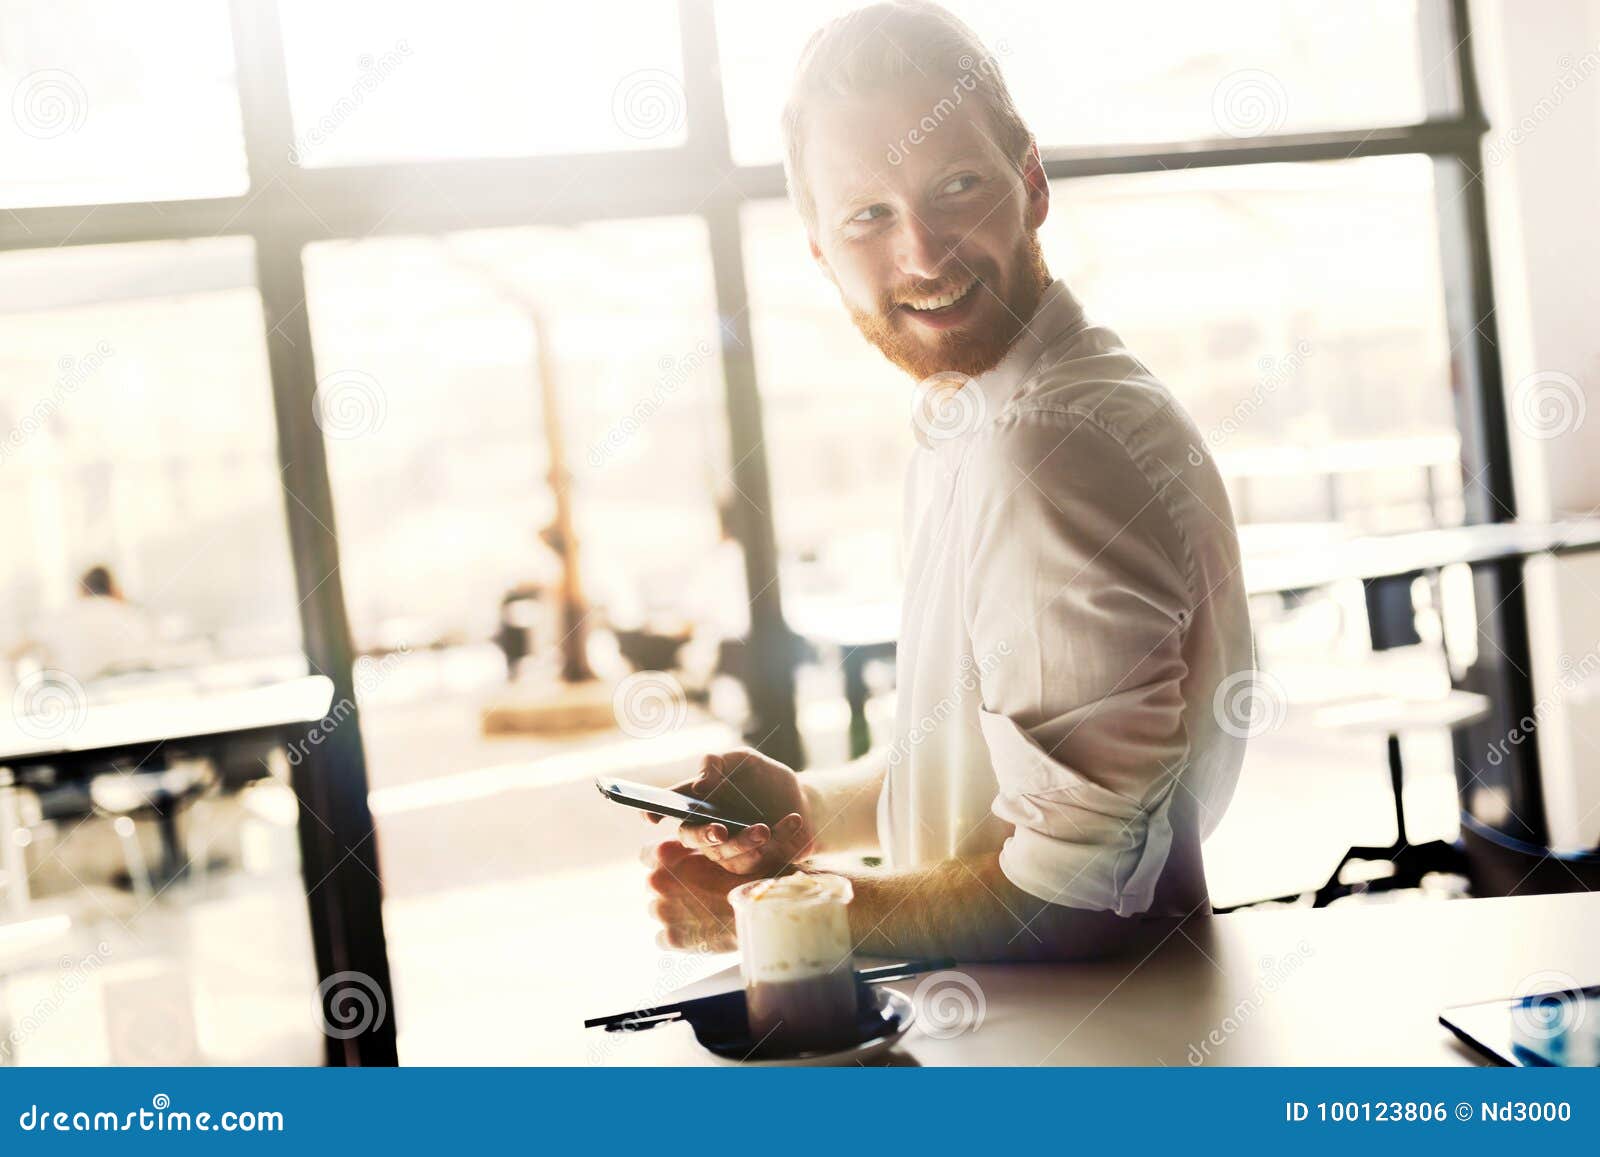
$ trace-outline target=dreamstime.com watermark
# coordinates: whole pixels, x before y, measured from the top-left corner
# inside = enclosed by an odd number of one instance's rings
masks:
[[[926,446],[962,437],[979,429],[988,420],[987,403],[981,389],[972,378],[954,371],[940,371],[920,381],[912,393],[911,423],[918,438]]]
[[[5,1027],[5,1035],[0,1041],[0,1065],[8,1065],[14,1062],[16,1050],[38,1031],[63,1008],[74,995],[85,987],[91,977],[112,954],[111,946],[103,941],[96,944],[94,951],[81,957],[63,956],[60,961],[60,972],[46,993],[15,1021]]]
[[[381,1027],[386,1022],[388,1007],[382,988],[373,977],[361,971],[340,971],[329,976],[320,983],[315,1000],[314,1016],[322,1032],[330,1038],[348,1040]]]
[[[18,1128],[25,1133],[110,1133],[261,1132],[283,1133],[286,1128],[283,1112],[274,1110],[205,1110],[196,1112],[172,1109],[170,1095],[159,1093],[152,1097],[150,1106],[122,1112],[107,1110],[58,1110],[33,1104],[18,1116]]]
[[[1267,996],[1277,991],[1315,952],[1308,942],[1302,941],[1280,959],[1267,956],[1259,961],[1260,972],[1250,989],[1199,1043],[1190,1042],[1186,1058],[1190,1066],[1198,1066],[1210,1058],[1212,1049],[1220,1047],[1261,1009]]]
[[[658,974],[651,987],[648,1003],[640,1007],[653,1010],[695,979],[707,959],[720,955],[704,944],[685,950],[679,950],[663,955],[658,962]],[[633,1032],[649,1030],[645,1027],[628,1027],[614,1030],[592,1030],[588,1050],[588,1063],[593,1066],[603,1066],[617,1051]]]
[[[963,103],[966,95],[975,91],[980,77],[990,76],[997,77],[1000,70],[995,56],[1007,56],[1010,51],[1008,42],[1002,39],[996,42],[996,52],[979,58],[964,53],[956,62],[961,73],[951,86],[950,95],[942,98],[908,130],[907,134],[889,146],[884,158],[892,166],[897,166],[905,161],[912,149],[925,142]]]
[[[1261,69],[1245,69],[1236,71],[1223,78],[1213,90],[1212,109],[1214,123],[1225,134],[1238,139],[1253,138],[1276,132],[1282,128],[1288,117],[1289,99],[1284,85],[1276,75]]]
[[[967,973],[955,970],[942,970],[926,975],[916,986],[911,997],[916,1016],[916,1025],[923,1035],[937,1039],[949,1039],[980,1030],[986,1015],[986,998],[978,982]]]
[[[309,728],[305,736],[287,744],[287,756],[290,766],[297,766],[309,755],[311,748],[319,746],[341,726],[348,717],[355,713],[356,706],[349,697],[342,697],[318,723]],[[403,642],[379,661],[363,655],[354,665],[353,678],[358,695],[370,694],[380,686],[411,651]]]
[[[1509,407],[1512,424],[1523,435],[1541,441],[1555,439],[1581,429],[1586,416],[1587,401],[1582,385],[1570,374],[1553,370],[1541,370],[1524,376],[1513,388]]]
[[[30,673],[19,681],[13,693],[11,706],[13,721],[20,731],[36,739],[57,740],[76,731],[83,726],[88,714],[87,694],[81,683],[68,672],[52,667]]]
[[[613,694],[613,714],[620,731],[634,739],[655,739],[681,728],[688,719],[688,700],[685,690],[676,678],[667,672],[646,670],[632,673],[618,682]]]
[[[1289,355],[1281,358],[1263,357],[1257,363],[1262,375],[1247,396],[1239,400],[1223,418],[1204,433],[1202,438],[1205,448],[1214,452],[1245,425],[1279,389],[1296,379],[1313,350],[1312,344],[1303,339],[1296,343]],[[1188,458],[1191,465],[1200,466],[1204,459],[1202,447],[1190,446]]]
[[[1486,762],[1493,767],[1499,766],[1509,754],[1511,749],[1519,746],[1535,734],[1547,715],[1562,703],[1568,695],[1600,671],[1600,639],[1592,648],[1575,661],[1570,654],[1562,654],[1558,661],[1560,672],[1553,687],[1536,701],[1531,713],[1516,721],[1503,738],[1492,743],[1486,749]]]
[[[1213,716],[1221,730],[1236,739],[1250,739],[1274,731],[1284,723],[1290,706],[1287,688],[1274,674],[1253,669],[1244,669],[1224,678],[1218,685],[1213,698]]]
[[[38,399],[0,439],[0,464],[24,445],[59,413],[64,403],[98,372],[115,351],[109,343],[102,340],[88,353],[80,357],[63,356],[57,363],[59,374],[48,395]]]
[[[382,428],[387,415],[387,396],[377,379],[364,371],[345,369],[332,372],[319,379],[313,398],[313,419],[327,437],[344,440],[353,439],[376,433]]]
[[[1600,70],[1600,43],[1576,61],[1569,56],[1561,56],[1557,62],[1560,72],[1549,91],[1536,102],[1531,111],[1508,128],[1494,134],[1484,147],[1483,155],[1486,166],[1497,166],[1504,160],[1511,150],[1519,146],[1550,118],[1571,93]]]
[[[676,133],[684,124],[686,113],[686,98],[683,82],[676,76],[660,69],[642,69],[630,73],[619,80],[612,93],[612,114],[614,123],[626,135],[637,140],[653,140]]]
[[[887,751],[888,766],[894,767],[950,717],[955,712],[966,696],[978,689],[982,678],[995,669],[1002,659],[1012,654],[1012,648],[1008,641],[1001,641],[994,650],[977,659],[965,654],[959,662],[960,673],[953,692],[943,697],[909,727],[904,736],[898,737]]]
[[[49,140],[76,132],[82,128],[88,117],[89,103],[87,91],[75,75],[62,69],[42,69],[24,76],[13,89],[11,109],[13,121],[25,135],[41,140]]]
[[[679,359],[664,356],[657,365],[662,372],[649,396],[640,400],[591,445],[587,456],[590,467],[599,468],[635,435],[662,409],[669,399],[705,365],[712,355],[712,348],[709,342],[701,340],[691,353]]]
[[[341,96],[309,128],[297,135],[286,156],[291,165],[303,166],[307,152],[314,151],[328,141],[342,125],[359,111],[369,96],[381,86],[413,52],[405,39],[396,40],[394,47],[378,56],[363,54],[358,60],[359,74],[347,93]]]

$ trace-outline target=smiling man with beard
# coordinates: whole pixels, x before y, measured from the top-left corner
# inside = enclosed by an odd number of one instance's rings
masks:
[[[906,489],[906,567],[894,741],[844,768],[798,773],[748,750],[709,755],[686,791],[766,817],[737,837],[718,825],[680,827],[676,839],[647,850],[653,910],[669,946],[733,947],[728,891],[751,875],[811,870],[803,860],[820,852],[877,849],[887,870],[854,873],[850,925],[857,952],[891,955],[950,955],[967,960],[1077,959],[1144,944],[1209,906],[1200,846],[1233,795],[1248,726],[1252,644],[1235,527],[1224,488],[1199,432],[1157,378],[1048,273],[1037,235],[1052,197],[1036,146],[988,52],[965,26],[934,4],[894,2],[854,11],[817,31],[803,53],[783,123],[789,191],[806,225],[812,254],[863,335],[918,384],[910,434],[920,441]]]

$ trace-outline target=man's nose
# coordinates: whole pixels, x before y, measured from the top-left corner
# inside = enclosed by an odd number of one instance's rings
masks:
[[[952,248],[948,241],[912,214],[902,214],[897,241],[897,258],[900,272],[906,276],[927,280],[936,280],[946,272]]]

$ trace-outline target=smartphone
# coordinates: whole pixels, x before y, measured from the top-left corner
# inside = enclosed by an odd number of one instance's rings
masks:
[[[731,833],[743,832],[753,824],[733,819],[721,814],[710,804],[693,796],[628,780],[600,777],[595,782],[600,793],[615,802],[654,814],[678,818],[695,824],[721,823]]]

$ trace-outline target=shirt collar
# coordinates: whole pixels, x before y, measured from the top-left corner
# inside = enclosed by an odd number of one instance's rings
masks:
[[[1064,282],[1058,279],[1049,284],[1034,314],[1000,362],[989,371],[968,380],[957,389],[955,375],[937,375],[918,385],[917,417],[911,424],[921,447],[937,452],[958,451],[968,435],[990,424],[1026,386],[1047,351],[1081,325],[1084,311]],[[922,417],[926,414],[937,415],[930,420]],[[930,390],[937,391],[939,396],[929,395]]]

